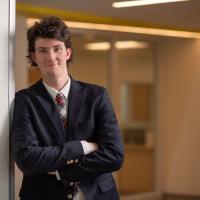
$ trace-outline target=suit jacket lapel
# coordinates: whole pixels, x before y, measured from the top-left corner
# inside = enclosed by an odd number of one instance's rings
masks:
[[[65,141],[65,135],[66,133],[63,126],[60,116],[58,112],[55,104],[53,100],[44,86],[42,82],[43,81],[38,81],[40,82],[36,83],[35,87],[34,87],[36,92],[38,101],[39,101],[42,106],[48,117],[51,122],[50,126],[52,124],[54,128],[56,136],[59,138],[60,142],[64,143]]]
[[[85,99],[85,94],[81,85],[76,81],[71,78],[71,85],[68,100],[69,98],[68,109],[68,130],[67,135],[68,135],[70,139],[74,139],[76,127],[77,127],[78,117],[79,119],[79,114],[80,112]]]

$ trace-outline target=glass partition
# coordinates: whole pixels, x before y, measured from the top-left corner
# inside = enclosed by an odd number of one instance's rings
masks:
[[[116,110],[118,117],[121,130],[124,141],[125,151],[125,159],[124,164],[121,170],[115,174],[115,176],[120,194],[123,196],[153,191],[155,184],[155,175],[154,171],[155,167],[155,151],[154,140],[155,136],[154,121],[154,105],[155,101],[154,94],[154,84],[155,86],[153,51],[152,45],[148,43],[141,48],[131,47],[120,47],[119,42],[134,41],[135,38],[117,37],[113,40],[113,36],[111,33],[101,34],[101,32],[95,33],[94,31],[78,30],[72,29],[72,40],[73,44],[74,60],[70,67],[69,72],[73,78],[82,81],[97,84],[106,87],[110,94],[116,89],[119,91],[116,96],[110,95],[114,105],[116,102],[120,102],[119,110]],[[36,68],[32,68],[25,62],[26,50],[21,44],[26,44],[26,36],[21,34],[26,32],[25,25],[26,20],[17,18],[17,24],[17,29],[18,41],[16,47],[18,49],[16,59],[17,66],[16,75],[16,84],[18,87],[18,82],[22,80],[20,67],[26,66],[26,70],[23,70],[23,74],[25,74],[23,82],[17,90],[28,86],[40,78],[39,72]],[[16,169],[16,200],[18,199],[19,184],[21,183],[21,177],[20,172]],[[88,44],[103,43],[103,47],[88,48]],[[111,64],[113,69],[118,68],[112,75]],[[119,82],[115,84],[115,80],[119,80]],[[145,41],[136,41],[140,43]],[[114,49],[115,53],[111,53]]]
[[[154,73],[153,46],[147,42],[145,48],[138,48],[119,50],[120,82],[121,87],[120,90],[121,113],[120,118],[120,124],[124,140],[125,152],[125,159],[123,167],[119,173],[119,179],[118,177],[120,191],[122,195],[126,195],[153,191],[155,184],[155,175],[154,171],[155,165],[155,145],[154,147],[155,130],[154,125],[155,113],[154,109],[155,105],[154,90],[155,80]]]

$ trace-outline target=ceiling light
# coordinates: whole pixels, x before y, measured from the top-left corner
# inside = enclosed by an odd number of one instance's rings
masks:
[[[126,33],[132,33],[149,35],[166,36],[172,37],[191,38],[200,38],[200,33],[198,32],[189,31],[175,30],[166,29],[150,28],[146,27],[126,26],[119,25],[103,24],[91,23],[81,22],[65,21],[66,23],[69,27],[78,29],[95,30],[108,31]],[[29,26],[33,24],[37,19],[30,19],[30,17],[27,21],[27,25]]]
[[[118,41],[115,43],[115,47],[118,49],[133,49],[133,48],[135,49],[138,48],[136,49],[141,48],[147,48],[151,46],[149,44],[145,42],[133,41]]]
[[[131,0],[133,1],[127,1],[115,2],[111,5],[114,7],[117,8],[128,7],[139,6],[148,5],[155,4],[168,3],[177,2],[186,1],[190,1],[188,0]]]
[[[89,43],[85,45],[85,48],[88,50],[106,50],[110,49],[110,43],[108,42],[98,42],[96,43]]]
[[[130,49],[147,48],[151,46],[149,44],[145,42],[133,41],[119,41],[115,42],[115,47],[120,50],[125,49]],[[85,49],[90,50],[108,50],[112,47],[111,46],[109,42],[98,42],[96,43],[89,43],[85,45]]]

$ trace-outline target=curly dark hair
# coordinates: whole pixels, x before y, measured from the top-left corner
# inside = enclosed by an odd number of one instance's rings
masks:
[[[64,42],[66,48],[71,48],[72,50],[71,35],[67,25],[60,19],[56,17],[52,16],[50,17],[44,18],[39,21],[40,22],[35,22],[34,25],[29,28],[27,32],[28,48],[28,53],[27,57],[29,60],[32,66],[37,66],[37,63],[34,62],[30,55],[31,52],[35,52],[35,42],[37,38],[44,38],[55,39]],[[70,61],[72,61],[73,56],[72,54],[69,60],[67,60],[67,67]]]

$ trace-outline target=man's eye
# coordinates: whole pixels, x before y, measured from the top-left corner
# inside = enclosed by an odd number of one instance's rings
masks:
[[[56,52],[58,52],[62,50],[62,47],[55,47],[54,50]]]
[[[39,49],[38,52],[41,53],[46,53],[48,51],[44,49]]]

